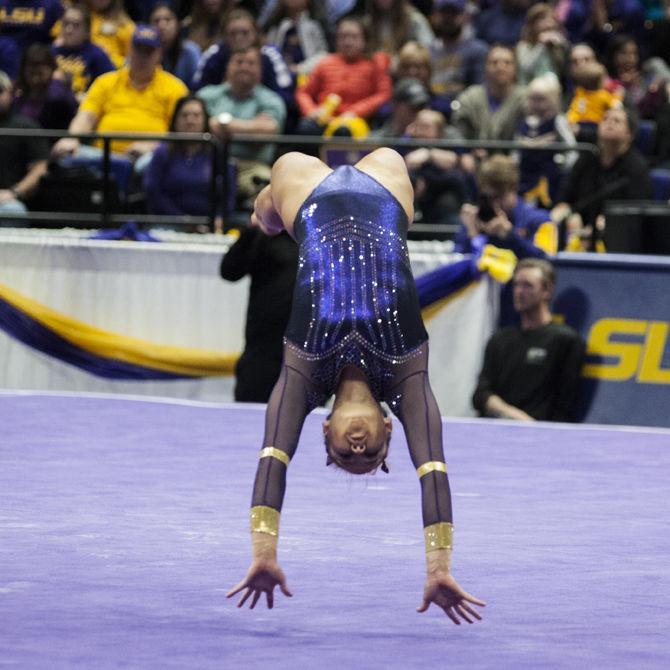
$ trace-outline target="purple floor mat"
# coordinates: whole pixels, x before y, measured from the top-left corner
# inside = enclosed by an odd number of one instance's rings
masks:
[[[248,503],[262,436],[263,408],[180,404],[112,398],[6,394],[0,402],[0,668],[229,668],[237,670],[268,668],[370,669],[375,668],[670,668],[670,551],[669,514],[670,431],[512,424],[484,421],[448,421],[446,445],[455,509],[454,575],[466,589],[489,602],[481,623],[456,627],[436,608],[417,615],[425,572],[419,492],[399,424],[395,426],[389,474],[357,479],[326,467],[317,414],[308,419],[298,452],[290,467],[279,554],[294,599],[276,595],[275,609],[238,610],[224,593],[245,574],[249,556]]]

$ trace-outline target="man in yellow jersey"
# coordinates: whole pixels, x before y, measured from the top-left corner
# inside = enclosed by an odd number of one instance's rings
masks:
[[[69,127],[69,133],[102,132],[125,132],[132,133],[167,132],[177,99],[189,93],[186,86],[177,78],[161,69],[162,52],[160,40],[157,30],[151,26],[139,24],[135,30],[127,65],[118,70],[101,75],[93,82]],[[112,151],[135,158],[154,149],[156,142],[120,140],[111,143]],[[77,155],[81,150],[80,140],[66,136],[55,144],[52,151],[55,156]]]

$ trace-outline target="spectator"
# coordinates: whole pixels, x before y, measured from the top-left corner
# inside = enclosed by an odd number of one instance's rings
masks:
[[[251,279],[245,329],[245,348],[235,367],[236,382],[234,396],[237,402],[267,402],[274,385],[279,376],[283,355],[283,338],[289,319],[298,261],[298,248],[294,240],[285,232],[273,237],[268,236],[255,226],[243,230],[237,241],[231,246],[221,262],[220,273],[224,280],[236,281],[249,274]]]
[[[228,12],[233,4],[230,0],[193,0],[191,12],[182,22],[182,30],[185,37],[197,44],[203,53],[222,38],[224,31],[224,25]],[[221,82],[222,75],[216,83]]]
[[[166,142],[159,145],[154,152],[143,174],[143,178],[147,201],[147,210],[149,214],[207,216],[212,212],[212,151],[206,144],[196,142],[190,143],[174,143]],[[208,115],[203,101],[193,95],[187,95],[178,100],[169,128],[170,132],[187,133],[208,133]]]
[[[372,36],[369,45],[370,51],[381,51],[392,57],[409,41],[414,41],[426,47],[430,46],[434,39],[434,33],[426,17],[415,7],[405,0],[366,0],[366,19]]]
[[[68,86],[61,80],[54,77],[56,70],[56,61],[49,46],[41,43],[34,43],[25,50],[20,66],[14,106],[16,112],[33,120],[44,129],[66,129],[77,112],[77,101]]]
[[[480,40],[466,34],[465,29],[468,19],[465,0],[435,0],[434,24],[437,38],[431,46],[432,72],[431,86],[434,93],[453,99],[470,86],[483,83],[485,66],[489,46]]]
[[[369,55],[367,48],[367,33],[363,21],[352,17],[344,17],[337,23],[336,44],[336,53],[326,56],[318,63],[305,84],[298,87],[296,98],[303,117],[298,126],[298,132],[306,134],[320,134],[330,122],[339,118],[347,120],[358,117],[366,120],[370,119],[391,96],[392,89],[391,80],[387,70],[380,60]]]
[[[574,94],[566,115],[574,133],[581,142],[594,142],[597,131],[597,126],[603,119],[608,110],[621,105],[621,98],[605,88],[605,77],[606,71],[603,65],[597,62],[587,62],[574,72],[573,78],[576,85]]]
[[[135,30],[135,25],[126,12],[122,0],[85,0],[91,12],[91,41],[103,49],[110,58],[115,67],[119,68],[123,66],[130,50],[131,41]]]
[[[458,214],[461,207],[471,194],[465,174],[474,170],[474,162],[468,154],[460,155],[456,152],[439,148],[422,147],[409,152],[404,157],[414,189],[414,221],[423,223],[454,224],[458,223]],[[417,113],[415,121],[408,126],[408,135],[414,139],[421,140],[458,139],[458,133],[451,127],[447,126],[445,118],[440,112],[425,109]],[[433,238],[446,236],[431,234]]]
[[[518,65],[518,82],[523,85],[527,84],[533,79],[548,72],[560,77],[565,65],[569,45],[554,14],[554,10],[551,5],[543,2],[531,6],[528,11],[522,33],[522,40],[516,45],[516,53]]]
[[[590,45],[583,43],[576,43],[570,49],[568,58],[567,79],[564,94],[563,108],[566,109],[569,105],[574,95],[575,89],[575,83],[574,78],[581,70],[584,65],[589,64],[596,64],[599,62],[593,49]],[[604,86],[609,92],[619,97],[623,96],[620,84],[606,76]]]
[[[477,18],[476,25],[477,37],[491,45],[498,44],[506,45],[513,48],[519,41],[527,12],[532,0],[494,0],[488,8],[483,10]]]
[[[561,187],[559,195],[559,203],[552,211],[552,219],[559,222],[568,221],[568,249],[573,250],[603,250],[600,237],[605,227],[604,206],[607,199],[624,200],[651,199],[652,189],[648,166],[643,157],[633,145],[633,139],[637,130],[637,117],[631,109],[620,107],[607,111],[602,122],[598,125],[597,136],[599,155],[585,153],[580,156]],[[574,213],[579,216],[569,216]]]
[[[658,58],[648,59],[642,68],[640,62],[640,56],[638,44],[632,37],[625,35],[618,35],[611,39],[606,57],[606,63],[610,76],[625,90],[625,103],[635,106],[642,117],[653,119],[667,99],[665,84],[670,80],[670,71],[667,64]]]
[[[282,99],[274,92],[261,84],[261,57],[259,49],[253,46],[235,49],[228,62],[225,82],[217,86],[208,86],[198,91],[198,96],[204,100],[210,119],[210,126],[213,132],[222,139],[233,138],[236,133],[250,133],[260,135],[273,135],[282,132],[286,118],[286,110]],[[242,201],[254,197],[270,178],[270,166],[273,161],[275,148],[271,143],[256,144],[231,142],[228,155],[237,163],[237,183],[238,195]]]
[[[0,213],[21,214],[27,212],[23,201],[35,193],[41,177],[46,171],[49,152],[48,142],[43,138],[0,135],[0,195]],[[7,74],[0,71],[0,129],[34,129],[38,127],[33,121],[12,111],[12,84]],[[0,227],[4,225],[18,226],[20,221],[14,220],[0,219]]]
[[[326,28],[335,24],[341,17],[354,11],[359,3],[359,0],[326,0],[320,3],[322,6],[320,10],[324,16],[324,21]],[[260,21],[262,25],[266,24],[267,18],[276,7],[280,0],[264,0],[263,4],[263,8],[260,14]]]
[[[405,78],[398,81],[394,86],[389,117],[382,126],[371,133],[371,137],[378,138],[397,138],[405,136],[408,126],[415,121],[417,114],[430,102],[430,95],[420,80],[412,78]]]
[[[575,144],[575,137],[565,116],[560,113],[561,88],[557,78],[551,72],[531,81],[526,90],[526,116],[518,127],[516,139],[526,144],[537,147],[549,143]],[[550,207],[555,200],[564,172],[574,163],[575,157],[571,154],[551,151],[521,150],[519,154],[520,182],[519,191],[527,201],[537,202],[543,207]]]
[[[159,0],[153,7],[150,14],[149,21],[158,31],[163,51],[162,67],[166,71],[178,78],[190,89],[202,52],[196,43],[188,39],[184,39],[180,33],[178,18],[171,0]]]
[[[117,71],[109,72],[97,78],[92,84],[69,127],[70,133],[103,132],[149,133],[154,132],[162,133],[167,132],[177,100],[188,92],[183,82],[160,68],[162,53],[159,35],[154,27],[138,24],[133,36],[128,64]],[[123,153],[133,159],[156,148],[156,142],[117,140],[111,143],[112,151]],[[80,143],[76,138],[64,137],[54,145],[53,152],[56,156],[79,153]]]
[[[547,210],[536,208],[526,203],[518,196],[519,172],[511,157],[500,155],[495,155],[482,162],[477,177],[478,199],[477,205],[465,204],[461,210],[461,226],[455,238],[455,250],[464,253],[471,253],[486,243],[512,250],[517,258],[536,257],[541,258],[556,252],[558,243],[555,227]]]
[[[640,64],[639,47],[632,37],[625,35],[617,35],[610,41],[605,60],[609,76],[623,87],[631,102],[636,105],[644,94],[645,88]]]
[[[426,89],[430,97],[427,107],[440,112],[449,120],[451,113],[451,99],[447,96],[437,94],[432,87],[431,83],[432,77],[432,64],[430,50],[414,41],[410,41],[405,44],[397,54],[396,65],[393,75],[395,82],[405,78],[411,78],[418,79]],[[377,121],[384,121],[390,112],[390,104],[386,103],[380,109],[376,117]]]
[[[204,53],[193,81],[193,86],[195,90],[207,85],[218,85],[222,83],[232,50],[260,45],[260,38],[254,17],[247,10],[236,9],[231,11],[225,23],[224,38]],[[294,79],[278,48],[267,44],[260,47],[262,62],[262,84],[279,94],[290,111],[294,105]]]
[[[263,24],[263,28],[266,33],[266,43],[276,47],[291,70],[295,74],[309,74],[318,60],[329,52],[326,27],[321,16],[321,3],[316,0],[279,0],[274,10]]]
[[[52,48],[52,52],[55,56],[59,72],[74,94],[80,102],[92,81],[102,74],[113,70],[114,66],[106,52],[90,41],[91,19],[88,9],[82,5],[72,5],[66,9],[62,19],[60,37]]]
[[[631,34],[641,41],[644,35],[644,11],[640,0],[571,0],[563,17],[563,22],[567,30],[571,42],[585,41],[592,45],[599,54],[605,52],[610,41],[615,36],[621,34]]]
[[[466,139],[493,140],[512,140],[517,126],[523,115],[524,92],[522,88],[516,85],[516,64],[513,50],[503,46],[495,46],[490,49],[486,61],[485,84],[471,86],[462,93],[455,102],[452,121]]]
[[[540,259],[524,259],[517,264],[513,278],[513,303],[520,320],[520,325],[509,326],[496,332],[487,343],[483,364],[472,400],[473,405],[480,415],[525,421],[575,421],[579,377],[585,348],[579,335],[570,327],[553,321],[550,308],[556,282],[554,269],[548,261]]]

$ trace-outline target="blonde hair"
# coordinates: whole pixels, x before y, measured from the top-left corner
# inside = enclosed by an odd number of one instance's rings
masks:
[[[443,114],[437,110],[425,109],[418,112],[416,120],[420,120],[426,123],[434,124],[437,130],[437,137],[440,138],[443,136],[446,125],[446,120]]]
[[[554,113],[558,113],[561,106],[561,87],[557,76],[553,73],[546,73],[533,79],[528,85],[526,91],[526,103],[530,95],[534,93],[540,94],[548,98],[551,102]]]

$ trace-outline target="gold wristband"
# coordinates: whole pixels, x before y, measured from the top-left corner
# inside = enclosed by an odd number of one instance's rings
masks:
[[[439,522],[424,528],[424,536],[426,553],[439,549],[447,549],[451,550],[453,545],[453,524],[446,522]]]
[[[261,449],[259,458],[271,457],[276,459],[288,466],[290,461],[290,457],[284,452],[271,446]]]
[[[430,461],[426,463],[417,468],[417,473],[420,479],[427,474],[431,472],[436,471],[447,473],[447,468],[446,463],[437,461]]]
[[[253,506],[250,511],[250,522],[251,532],[255,532],[268,534],[277,537],[278,535],[280,512],[273,508],[266,506]]]

